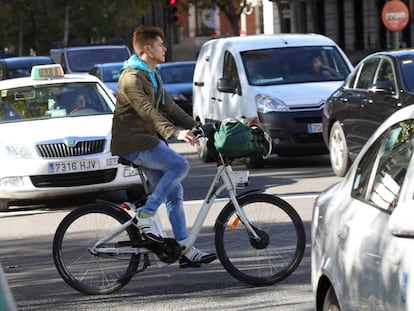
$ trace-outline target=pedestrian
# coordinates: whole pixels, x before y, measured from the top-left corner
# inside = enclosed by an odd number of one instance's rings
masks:
[[[138,209],[133,222],[140,230],[144,237],[158,243],[165,242],[154,226],[154,216],[161,204],[165,203],[169,220],[171,224],[175,238],[183,247],[188,234],[183,206],[183,187],[181,182],[186,176],[189,170],[189,164],[187,160],[168,146],[167,140],[174,137],[178,140],[184,141],[192,145],[199,143],[191,130],[197,123],[175,103],[169,93],[164,90],[160,76],[156,71],[156,65],[165,62],[165,56],[167,49],[164,44],[164,33],[159,27],[152,27],[140,26],[134,30],[132,41],[135,54],[130,57],[123,65],[118,83],[118,89],[116,107],[114,112],[112,130],[111,152],[140,166],[148,179],[152,190],[144,206]],[[216,254],[204,252],[194,247],[180,257],[180,267],[199,267],[216,259]]]

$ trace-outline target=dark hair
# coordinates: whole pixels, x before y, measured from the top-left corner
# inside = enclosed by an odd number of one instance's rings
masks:
[[[164,39],[164,33],[162,29],[158,27],[156,27],[138,26],[134,31],[132,40],[132,44],[135,51],[138,56],[142,55],[143,53],[143,47],[146,45],[152,45],[154,41],[156,41],[159,36],[163,41]]]

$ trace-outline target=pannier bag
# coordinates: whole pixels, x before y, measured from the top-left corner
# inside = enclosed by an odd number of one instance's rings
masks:
[[[266,158],[271,154],[271,139],[268,130],[256,120],[247,124],[237,119],[226,119],[221,122],[219,129],[214,134],[214,145],[217,150],[225,156],[235,158],[259,156]]]

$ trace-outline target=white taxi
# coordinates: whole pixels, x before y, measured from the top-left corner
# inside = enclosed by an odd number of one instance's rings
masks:
[[[30,77],[0,81],[0,210],[7,210],[14,201],[37,200],[90,193],[133,189],[139,186],[140,180],[136,170],[130,167],[118,164],[118,157],[111,155],[110,148],[112,117],[115,101],[110,92],[100,80],[90,75],[63,74],[63,69],[59,64],[34,66]]]

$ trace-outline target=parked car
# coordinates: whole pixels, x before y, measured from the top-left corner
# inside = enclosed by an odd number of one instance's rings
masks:
[[[136,169],[118,164],[118,157],[112,155],[109,148],[111,136],[112,117],[115,101],[111,93],[99,79],[90,75],[63,74],[63,69],[59,64],[34,66],[30,77],[4,80],[0,82],[0,210],[7,210],[11,203],[54,198],[91,193],[102,193],[114,190],[124,190],[137,189],[141,183]]]
[[[118,80],[120,75],[120,71],[123,65],[123,62],[111,62],[113,63],[109,63],[95,64],[89,72],[89,74],[93,75],[97,77],[112,91],[113,95],[117,95],[117,90]]]
[[[32,66],[36,65],[53,64],[54,62],[50,57],[46,56],[22,56],[20,57],[11,57],[0,59],[0,80],[15,78],[20,77],[25,77],[30,76],[31,72]]]
[[[67,73],[88,73],[95,64],[114,62],[122,62],[128,59],[131,55],[130,49],[125,45],[91,45],[87,46],[75,46],[60,48],[55,48],[50,50],[50,55],[57,64],[61,64],[66,74]]]
[[[414,103],[414,49],[409,50],[387,51],[371,54],[362,60],[340,88],[330,96],[324,108],[322,121],[324,140],[329,150],[332,169],[337,176],[344,176],[352,162],[368,139],[381,123],[394,112],[401,108]]]
[[[243,118],[247,120],[257,117],[270,131],[273,142],[272,152],[282,157],[289,156],[323,154],[328,152],[322,137],[322,109],[326,100],[343,82],[353,67],[346,55],[332,40],[325,36],[313,34],[279,34],[275,35],[259,35],[223,38],[206,41],[201,48],[195,68],[193,90],[193,118],[203,124],[220,122],[227,118]],[[200,159],[207,161],[211,159],[205,139],[201,141],[198,151]],[[262,167],[265,161],[260,157],[252,157],[248,163],[249,167]]]
[[[364,146],[343,180],[321,193],[315,201],[311,226],[312,264],[312,284],[316,302],[316,311],[329,310],[414,310],[414,156],[414,104],[396,112],[382,124]]]
[[[191,116],[193,111],[193,78],[196,61],[183,61],[181,62],[174,62],[164,63],[157,65],[159,71],[162,79],[165,90],[169,92],[173,97],[174,101],[185,111]]]

